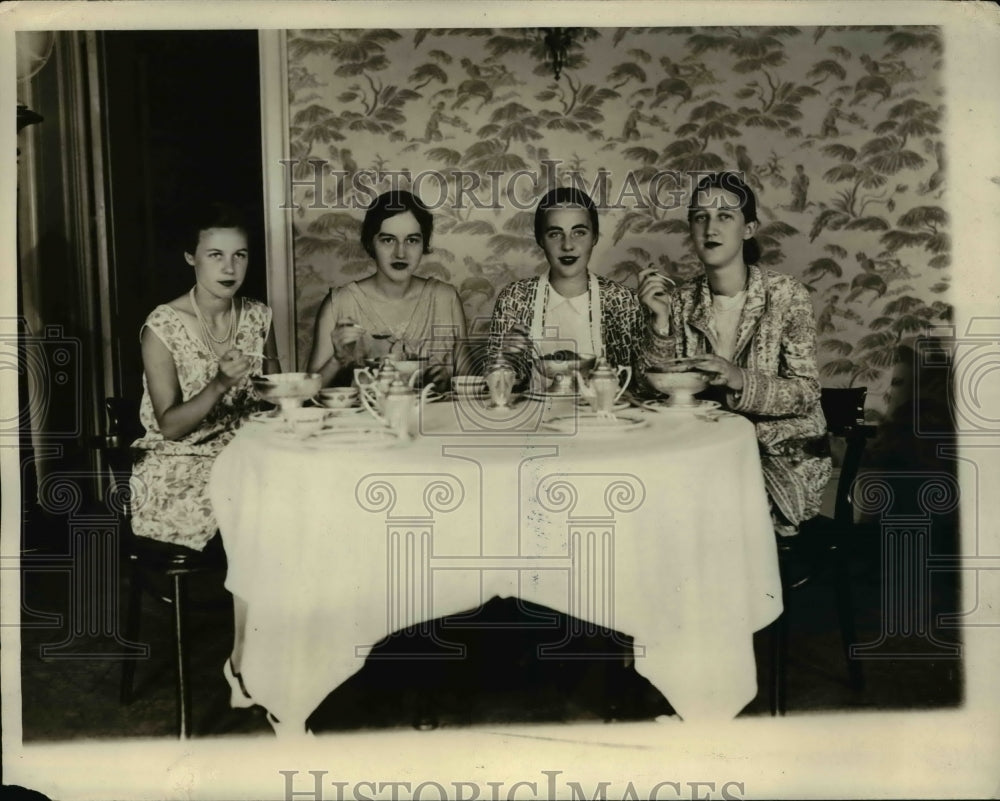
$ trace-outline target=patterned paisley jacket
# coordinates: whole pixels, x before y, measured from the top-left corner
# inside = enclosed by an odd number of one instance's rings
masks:
[[[631,366],[635,372],[639,352],[644,336],[646,314],[633,291],[625,286],[602,276],[597,276],[601,310],[601,334],[608,361],[614,365]],[[535,277],[515,281],[507,285],[498,295],[490,325],[488,353],[491,360],[500,353],[503,336],[515,323],[530,327],[539,280]]]
[[[826,424],[821,405],[815,349],[816,327],[808,291],[800,282],[787,275],[750,266],[746,300],[738,328],[734,362],[743,373],[743,391],[725,393],[726,406],[755,423],[767,493],[782,517],[776,517],[780,534],[794,533],[793,527],[818,513],[822,494],[831,474],[831,461],[827,455]],[[662,337],[647,328],[641,359],[644,367],[652,367],[674,356],[690,356],[716,351],[717,343],[712,322],[712,300],[707,278],[702,276],[675,289],[672,297],[671,328],[674,339]]]

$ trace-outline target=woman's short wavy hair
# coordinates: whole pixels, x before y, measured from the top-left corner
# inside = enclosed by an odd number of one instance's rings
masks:
[[[721,189],[732,193],[739,199],[741,211],[746,222],[757,222],[757,202],[755,194],[738,173],[730,171],[707,174],[699,180],[693,191],[688,211],[689,224],[693,213],[698,208],[697,203],[699,196],[710,189],[715,188]],[[761,256],[761,247],[754,237],[743,241],[743,257],[745,264],[749,265],[758,263]]]
[[[196,251],[202,232],[211,229],[238,229],[249,239],[250,235],[248,219],[244,210],[235,204],[223,201],[208,201],[192,208],[186,216],[181,234],[184,252],[193,255]]]
[[[595,241],[599,235],[598,212],[593,199],[585,192],[575,187],[558,187],[551,190],[544,195],[536,208],[534,219],[534,233],[537,244],[541,246],[545,231],[545,214],[549,209],[566,206],[577,206],[587,209]]]
[[[379,232],[384,221],[394,216],[408,212],[412,213],[420,228],[423,239],[423,254],[430,253],[430,242],[433,231],[433,216],[424,203],[409,191],[401,190],[392,190],[379,195],[367,209],[361,228],[361,243],[368,255],[374,258],[374,239]]]

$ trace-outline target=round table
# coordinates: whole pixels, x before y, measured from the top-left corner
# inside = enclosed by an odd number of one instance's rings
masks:
[[[371,644],[406,626],[472,609],[495,595],[519,597],[634,636],[637,670],[653,683],[685,720],[730,719],[757,694],[752,634],[772,622],[782,610],[776,549],[752,423],[728,413],[714,419],[688,411],[627,410],[621,413],[639,421],[611,434],[592,430],[583,408],[570,401],[520,403],[505,413],[474,400],[425,404],[415,419],[416,439],[401,441],[342,433],[302,439],[273,422],[248,423],[218,457],[209,490],[230,564],[226,586],[249,604],[242,675],[250,694],[282,722],[282,731],[302,731],[307,717],[330,692],[360,668]],[[336,418],[342,428],[379,425],[361,413]],[[546,427],[558,417],[559,431]]]

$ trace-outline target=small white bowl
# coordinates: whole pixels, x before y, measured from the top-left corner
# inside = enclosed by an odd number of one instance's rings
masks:
[[[320,403],[325,407],[331,409],[341,409],[350,407],[356,405],[358,398],[358,387],[329,387],[321,390],[319,394]]]
[[[251,381],[259,397],[264,400],[275,404],[286,410],[301,406],[303,402],[317,393],[321,386],[322,378],[318,373],[297,373],[279,373],[253,377]]]
[[[592,354],[579,354],[569,351],[559,351],[539,357],[535,362],[539,370],[550,380],[567,375],[572,375],[579,370],[585,378],[589,377],[590,371],[596,363],[596,356]]]
[[[299,436],[305,437],[318,433],[323,427],[328,415],[325,409],[313,407],[300,407],[283,410],[281,414],[285,429]]]
[[[672,372],[646,371],[645,375],[650,384],[660,392],[670,396],[671,405],[691,405],[695,403],[694,395],[704,390],[708,385],[708,377],[705,373],[694,371]]]

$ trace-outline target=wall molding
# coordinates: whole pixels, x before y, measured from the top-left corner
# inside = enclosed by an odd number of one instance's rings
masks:
[[[278,355],[284,370],[297,370],[298,358],[296,340],[296,311],[291,210],[282,208],[285,204],[285,170],[281,160],[286,159],[289,152],[289,110],[287,72],[286,33],[279,30],[263,30],[259,32],[261,122],[264,196],[265,254],[267,265],[268,302],[272,310]]]

